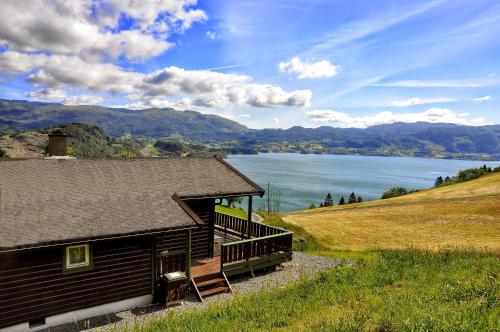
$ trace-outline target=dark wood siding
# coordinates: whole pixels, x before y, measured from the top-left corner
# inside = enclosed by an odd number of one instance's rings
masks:
[[[151,237],[142,237],[123,240],[107,241],[91,243],[91,249],[93,253],[93,270],[69,274],[63,274],[63,247],[0,254],[0,328],[71,311],[122,300],[143,295],[152,294],[152,244]]]
[[[156,266],[160,266],[160,262],[163,262],[163,267],[162,269],[163,273],[178,271],[186,272],[187,242],[188,230],[178,230],[156,236],[156,246],[157,256]],[[172,255],[160,261],[160,253],[164,251],[173,252],[183,252],[178,254]],[[159,267],[158,269],[158,277],[159,275]]]
[[[192,231],[192,259],[204,259],[212,256],[213,241],[214,219],[215,199],[193,199],[191,200],[185,200],[186,204],[204,221],[204,224],[196,226]]]

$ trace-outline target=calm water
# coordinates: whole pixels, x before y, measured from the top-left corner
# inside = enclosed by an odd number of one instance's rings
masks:
[[[351,191],[367,200],[379,199],[384,191],[395,186],[400,186],[410,189],[420,189],[432,187],[437,176],[455,175],[461,169],[476,167],[486,164],[492,167],[500,166],[500,162],[489,162],[434,159],[368,156],[296,154],[286,153],[270,153],[254,155],[230,155],[226,160],[259,184],[265,188],[270,181],[272,190],[280,191],[282,199],[281,210],[286,211],[305,209],[312,203],[318,205],[325,197],[328,192],[332,193],[336,204],[342,194],[346,200]],[[257,209],[262,204],[258,198],[254,205]]]

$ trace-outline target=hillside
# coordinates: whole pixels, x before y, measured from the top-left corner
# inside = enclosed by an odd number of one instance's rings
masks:
[[[246,127],[235,122],[215,115],[207,115],[191,111],[177,111],[170,108],[154,108],[142,110],[134,110],[123,108],[113,108],[98,106],[69,106],[53,103],[30,102],[19,100],[6,100],[0,99],[0,132],[10,130],[32,130],[65,123],[82,123],[100,126],[109,134],[114,137],[129,135],[136,137],[161,138],[175,135],[202,142],[207,142],[224,139],[231,139],[239,134],[248,131]]]
[[[422,249],[463,248],[470,247],[500,251],[500,174],[494,174],[471,181],[427,190],[395,198],[358,204],[301,211],[284,216],[284,221],[300,227],[315,237],[323,244],[333,248],[361,250],[376,248],[399,249],[414,247]]]
[[[345,154],[428,157],[460,159],[500,160],[500,125],[482,126],[476,127],[442,123],[397,123],[373,126],[365,129],[324,127],[314,128],[306,128],[298,126],[287,129],[266,129],[260,130],[250,129],[238,123],[216,115],[208,115],[193,111],[179,111],[169,108],[155,108],[140,110],[94,106],[68,106],[60,104],[0,99],[0,134],[16,131],[36,130],[51,126],[67,123],[82,123],[99,126],[113,137],[131,136],[135,138],[160,139],[170,138],[198,144],[214,144],[237,153],[280,152]]]

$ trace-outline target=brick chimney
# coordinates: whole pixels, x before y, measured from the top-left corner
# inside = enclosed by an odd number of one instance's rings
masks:
[[[47,150],[49,156],[67,156],[67,139],[68,135],[63,133],[61,130],[56,130],[47,135],[49,136],[49,140]]]

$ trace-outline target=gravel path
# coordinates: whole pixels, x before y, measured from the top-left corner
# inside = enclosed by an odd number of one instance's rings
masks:
[[[260,272],[256,273],[255,277],[246,276],[242,276],[230,279],[230,281],[234,294],[223,293],[206,298],[203,303],[198,301],[194,294],[190,294],[182,304],[166,309],[158,305],[152,305],[133,309],[117,313],[93,318],[78,322],[65,325],[50,329],[51,332],[67,331],[98,331],[113,328],[119,329],[126,326],[131,327],[138,323],[144,323],[156,317],[172,313],[179,312],[190,309],[201,309],[213,303],[222,303],[227,301],[235,295],[257,292],[262,289],[276,288],[284,285],[305,275],[309,275],[324,269],[342,264],[349,264],[351,263],[338,259],[334,259],[326,257],[306,254],[301,252],[294,252],[292,261],[284,263],[281,267],[277,267],[275,271],[269,272]]]

